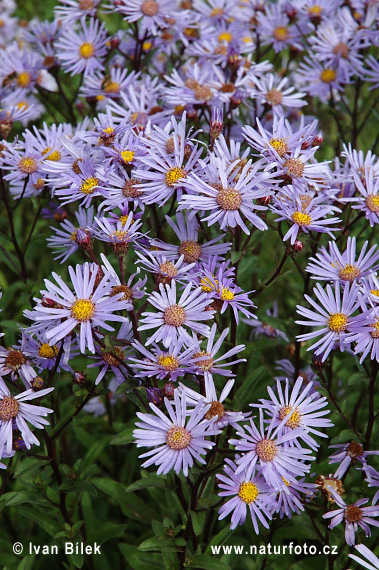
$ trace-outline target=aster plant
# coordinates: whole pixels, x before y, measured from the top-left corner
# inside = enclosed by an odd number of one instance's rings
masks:
[[[1,559],[8,568],[117,568],[181,570],[185,568],[273,570],[288,568],[335,570],[378,568],[379,464],[378,452],[379,292],[377,230],[379,219],[379,139],[377,131],[379,4],[368,0],[57,0],[16,7],[13,0],[0,0],[0,480]],[[58,554],[42,556],[36,545],[58,545]],[[17,538],[24,547],[23,554],[11,547]],[[66,544],[79,546],[71,554]]]

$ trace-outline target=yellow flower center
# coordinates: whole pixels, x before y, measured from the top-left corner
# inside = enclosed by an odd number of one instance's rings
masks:
[[[238,495],[246,504],[250,504],[256,500],[259,494],[259,493],[258,489],[256,485],[250,482],[243,482],[240,486],[239,490]]]
[[[0,402],[0,421],[8,421],[14,418],[18,415],[19,409],[19,405],[18,401],[10,396],[5,396]]]
[[[166,370],[168,371],[172,371],[176,370],[179,366],[179,362],[176,357],[167,353],[165,354],[161,354],[158,359],[158,364]]]
[[[224,31],[226,32],[222,32],[218,37],[218,41],[220,42],[224,41],[228,43],[230,43],[232,40],[232,35],[230,32]]]
[[[371,294],[375,296],[379,297],[379,289],[373,290],[375,289],[371,290]]]
[[[93,44],[94,43],[86,42],[80,46],[79,52],[81,57],[85,59],[87,59],[93,56],[95,52],[95,48]]]
[[[216,290],[216,288],[212,281],[207,277],[203,277],[200,281],[200,285],[203,291],[206,292],[211,292],[215,290]],[[218,285],[218,280],[215,280],[215,284]]]
[[[371,337],[375,339],[378,338],[379,338],[379,320],[377,320],[374,324],[370,325],[375,329],[371,332]]]
[[[95,312],[95,304],[91,300],[85,299],[77,299],[72,306],[71,311],[72,316],[77,320],[81,322],[90,320],[93,316]]]
[[[311,17],[320,17],[320,14],[321,16],[323,10],[321,6],[317,5],[314,5],[308,9],[308,12]]]
[[[133,161],[135,154],[135,152],[133,151],[125,150],[120,152],[122,160],[126,163],[129,163]]]
[[[80,191],[85,194],[92,194],[99,183],[98,179],[94,177],[91,177],[85,180],[80,187]]]
[[[217,203],[223,210],[230,211],[238,210],[242,203],[242,197],[240,191],[233,188],[222,188],[217,195],[216,200]]]
[[[345,267],[340,270],[339,275],[341,280],[346,281],[352,281],[356,279],[360,276],[360,272],[359,268],[354,265],[350,265],[348,263]]]
[[[288,28],[283,26],[280,26],[276,28],[273,33],[275,39],[279,41],[286,41],[289,37],[289,33]]]
[[[166,308],[164,314],[164,320],[166,324],[177,327],[182,326],[186,320],[186,312],[181,306],[177,305],[173,305]]]
[[[57,345],[50,346],[49,344],[45,343],[41,344],[38,350],[38,353],[40,357],[45,358],[54,358],[56,357],[58,353],[58,349]]]
[[[62,160],[61,159],[61,155],[59,151],[55,150],[47,157],[47,160],[56,161]],[[50,147],[46,147],[42,152],[42,155],[44,155],[48,154],[52,150]]]
[[[295,212],[294,212],[292,216],[292,220],[296,223],[301,226],[308,226],[311,224],[312,220],[311,216],[308,214],[297,211]]]
[[[120,90],[120,84],[116,82],[110,80],[108,81],[104,81],[103,84],[103,88],[106,93],[118,93]]]
[[[179,450],[186,448],[189,444],[191,440],[191,435],[189,431],[185,428],[174,425],[167,431],[166,436],[166,442],[168,446],[172,449]]]
[[[257,443],[256,448],[256,452],[258,456],[262,461],[267,462],[273,461],[278,451],[277,446],[273,440],[267,439],[263,439]]]
[[[172,262],[168,261],[167,262],[161,263],[159,266],[159,271],[164,275],[166,275],[170,277],[175,277],[178,273],[177,269],[175,267]]]
[[[334,313],[336,314],[331,314],[328,320],[328,326],[330,330],[337,333],[346,330],[348,323],[348,318],[345,314],[341,313]]]
[[[225,301],[230,301],[234,299],[234,293],[228,288],[222,288],[221,299]]]
[[[320,77],[321,81],[325,83],[330,83],[334,81],[336,77],[336,71],[332,69],[329,68],[322,71]]]
[[[177,167],[173,167],[168,170],[165,177],[165,182],[168,187],[171,187],[175,185],[180,179],[185,178],[186,178],[186,172],[181,168]]]
[[[19,87],[23,88],[28,87],[31,81],[31,74],[25,71],[20,73],[17,78],[17,83]]]
[[[20,171],[27,174],[31,174],[37,171],[38,167],[38,163],[37,163],[36,159],[35,159],[31,157],[23,157],[19,162],[18,166]]]
[[[280,409],[279,414],[279,419],[282,420],[287,416],[291,414],[290,416],[285,425],[292,429],[294,429],[300,426],[301,422],[301,415],[298,409],[297,408],[291,413],[293,407],[289,406],[285,406]]]
[[[281,138],[280,139],[276,138],[272,138],[270,141],[270,144],[281,157],[285,155],[288,150],[288,147],[285,139]]]
[[[375,213],[379,213],[379,195],[369,194],[366,199],[366,205],[369,210]]]

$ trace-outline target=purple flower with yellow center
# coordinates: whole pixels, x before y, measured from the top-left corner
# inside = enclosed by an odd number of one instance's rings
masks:
[[[33,335],[24,332],[22,345],[24,354],[33,361],[40,371],[43,370],[51,370],[57,363],[57,358],[59,354],[61,346],[61,343],[55,344],[47,341],[44,331],[35,331],[37,332]],[[57,369],[58,374],[62,370],[67,370],[72,372],[72,369],[68,362],[71,357],[75,356],[79,353],[72,349],[65,353],[63,350]]]
[[[347,339],[350,343],[356,343],[354,350],[354,354],[361,354],[360,363],[362,363],[369,354],[371,360],[379,361],[379,307],[365,311],[356,317],[350,327]]]
[[[277,499],[278,502],[276,512],[279,513],[280,518],[286,517],[291,518],[293,513],[300,514],[304,509],[304,500],[299,493],[305,494],[309,500],[318,488],[315,484],[307,483],[306,484],[303,479],[290,482],[284,481],[287,487],[286,491],[279,491]]]
[[[379,559],[366,545],[360,544],[355,546],[355,548],[359,553],[359,554],[365,558],[365,560],[353,554],[348,555],[351,559],[355,561],[363,567],[368,570],[377,570],[379,567]]]
[[[210,409],[206,412],[204,416],[207,420],[213,418],[215,427],[222,429],[229,424],[236,428],[238,427],[238,422],[242,421],[248,417],[249,413],[236,412],[227,410],[223,403],[228,396],[232,389],[235,381],[234,379],[228,380],[223,389],[219,397],[217,397],[216,390],[213,379],[210,379],[205,386],[205,397],[181,383],[180,382],[178,389],[180,393],[185,392],[188,404],[194,406],[201,400],[203,400],[204,405],[211,404]],[[188,412],[191,416],[191,411],[189,408]]]
[[[165,474],[172,470],[179,474],[182,470],[184,475],[188,477],[188,469],[193,466],[194,459],[203,464],[207,462],[201,457],[216,444],[205,437],[219,434],[220,430],[213,428],[213,419],[205,420],[204,415],[211,406],[204,407],[203,402],[199,402],[188,419],[185,394],[180,395],[175,389],[174,398],[174,405],[165,397],[164,402],[169,418],[153,404],[149,404],[155,415],[137,412],[137,416],[141,421],[136,423],[136,428],[133,433],[137,447],[155,447],[151,450],[139,456],[139,458],[148,458],[141,466],[146,467],[154,464],[158,466],[157,474]]]
[[[40,398],[51,392],[55,388],[48,388],[35,392],[30,389],[23,392],[13,397],[4,382],[0,377],[0,449],[5,450],[8,454],[12,452],[13,438],[13,422],[21,434],[27,449],[34,445],[39,445],[39,441],[30,429],[27,422],[33,426],[40,429],[49,424],[45,417],[49,413],[53,412],[53,410],[42,406],[32,405],[25,402],[36,398]]]
[[[225,474],[216,474],[218,485],[221,490],[218,494],[222,497],[233,497],[223,504],[219,510],[219,520],[223,519],[232,512],[230,529],[234,530],[237,526],[245,523],[247,514],[247,509],[249,509],[255,532],[259,535],[259,521],[265,528],[269,528],[268,521],[272,519],[272,511],[277,504],[272,495],[272,489],[265,481],[262,477],[256,476],[254,472],[248,476],[245,470],[236,475],[237,465],[231,459],[225,459],[224,470]]]
[[[276,197],[274,205],[270,206],[270,209],[280,216],[274,221],[278,222],[288,220],[291,224],[290,228],[283,238],[283,242],[289,239],[292,246],[298,238],[298,234],[301,232],[309,233],[311,231],[322,233],[326,233],[333,238],[332,232],[338,228],[329,227],[340,222],[340,218],[328,218],[327,216],[333,212],[336,208],[329,205],[318,205],[316,200],[312,199],[305,204],[302,202],[301,198],[294,193],[293,198],[289,200]]]
[[[105,181],[107,176],[108,171],[102,165],[98,166],[93,163],[89,158],[82,161],[78,161],[72,170],[65,174],[63,180],[60,172],[58,179],[52,179],[53,183],[63,184],[64,187],[55,190],[55,195],[61,200],[65,200],[62,205],[79,200],[83,200],[79,205],[88,207],[95,196],[102,196],[106,195]]]
[[[359,527],[364,530],[366,537],[371,535],[371,530],[369,525],[379,527],[379,522],[371,518],[379,516],[379,506],[362,507],[362,505],[368,502],[369,498],[362,498],[352,504],[347,504],[333,488],[329,487],[330,492],[336,503],[340,508],[329,512],[323,515],[323,519],[332,519],[328,527],[328,528],[332,529],[338,525],[343,521],[345,521],[345,538],[346,542],[349,546],[353,546],[355,543],[355,535],[359,529]]]
[[[340,350],[343,351],[348,329],[353,320],[353,315],[360,304],[358,297],[358,286],[354,283],[350,284],[346,283],[341,297],[341,292],[340,285],[336,283],[333,290],[329,284],[324,291],[319,283],[313,290],[318,302],[307,295],[304,296],[314,310],[297,305],[297,313],[309,320],[294,321],[298,324],[306,326],[313,326],[322,327],[312,332],[296,336],[299,341],[305,341],[322,336],[319,340],[310,346],[307,350],[315,350],[316,355],[323,354],[322,359],[322,363],[326,360],[329,354],[333,349],[336,342],[339,342]]]
[[[138,278],[141,270],[138,267],[135,273],[131,274],[126,282],[122,282],[118,276],[114,268],[104,254],[99,254],[103,263],[102,269],[104,273],[109,273],[114,278],[114,284],[112,287],[111,297],[119,293],[123,293],[122,300],[127,302],[126,311],[132,311],[134,307],[134,300],[143,298],[145,294],[145,286],[147,279],[146,275],[143,279]],[[134,278],[137,278],[136,282],[133,284]]]
[[[107,55],[107,33],[104,24],[100,24],[99,20],[95,18],[90,18],[87,24],[85,15],[80,22],[80,29],[77,31],[70,26],[66,27],[56,43],[56,49],[57,57],[64,71],[74,75],[83,73],[85,77],[94,73],[95,71],[104,69],[104,65],[102,59]]]
[[[134,219],[133,211],[126,215],[119,218],[107,218],[103,217],[99,219],[95,217],[95,221],[99,228],[93,232],[94,237],[110,244],[117,255],[125,254],[128,250],[129,244],[139,238],[142,234],[138,231],[142,224],[142,220]]]
[[[138,262],[147,271],[154,274],[155,282],[158,283],[168,284],[173,280],[182,283],[188,283],[194,275],[191,271],[195,265],[195,263],[188,263],[184,262],[184,255],[181,255],[177,261],[167,259],[165,255],[158,255],[158,252],[154,252],[144,251],[144,254],[137,251],[136,253],[139,258]]]
[[[379,223],[379,177],[374,177],[374,172],[373,168],[366,167],[363,182],[357,172],[353,172],[355,184],[359,194],[357,197],[341,199],[341,202],[351,202],[353,209],[359,210],[364,213],[366,218],[369,222],[371,227]]]
[[[296,73],[296,79],[304,89],[311,95],[319,98],[322,102],[326,102],[330,98],[332,91],[343,91],[346,80],[345,73],[337,64],[332,64],[320,63],[315,56],[311,57],[305,57],[304,61],[300,64]]]
[[[255,205],[254,200],[273,194],[269,184],[269,179],[272,175],[267,172],[258,172],[259,166],[248,161],[237,175],[235,168],[240,161],[235,161],[228,167],[223,159],[216,159],[217,170],[220,182],[215,188],[193,173],[185,181],[185,188],[192,193],[183,196],[179,204],[179,210],[189,210],[196,212],[210,211],[209,215],[202,218],[202,222],[207,222],[209,226],[218,223],[222,229],[239,226],[246,234],[250,234],[250,230],[244,222],[243,216],[255,227],[262,230],[268,229],[266,224],[253,210],[266,210],[266,206]]]
[[[146,330],[159,327],[157,331],[146,341],[146,347],[153,342],[158,342],[162,341],[166,349],[181,340],[189,345],[193,343],[193,339],[186,329],[187,328],[196,333],[207,336],[209,335],[209,326],[199,322],[213,318],[214,310],[206,310],[209,304],[208,295],[204,293],[197,286],[194,290],[191,282],[186,286],[179,300],[177,300],[176,284],[173,280],[170,285],[159,284],[159,292],[153,292],[148,299],[151,304],[160,311],[156,313],[147,312],[142,314],[141,324],[138,330]]]
[[[213,374],[217,374],[223,376],[229,376],[233,377],[234,375],[230,370],[226,369],[240,362],[246,362],[246,359],[239,359],[229,362],[231,361],[225,361],[245,349],[245,345],[238,345],[232,348],[220,356],[216,357],[217,354],[224,343],[229,332],[229,328],[227,328],[221,333],[220,337],[216,340],[217,326],[215,322],[211,328],[208,338],[205,350],[200,350],[197,355],[199,359],[196,363],[196,374],[200,376],[204,376],[205,386],[211,390],[213,385]]]
[[[144,358],[130,358],[128,362],[130,366],[134,369],[136,377],[155,377],[159,379],[166,379],[170,381],[176,381],[178,377],[184,376],[187,373],[194,373],[196,368],[197,361],[199,360],[198,351],[199,349],[197,344],[193,344],[188,348],[180,341],[170,346],[168,350],[161,349],[157,344],[153,343],[153,351],[148,351],[140,342],[136,341],[132,344]]]
[[[252,407],[262,408],[272,419],[274,426],[281,424],[284,418],[288,418],[282,428],[283,433],[286,433],[297,428],[303,428],[303,433],[297,437],[303,440],[310,448],[317,449],[318,445],[312,435],[316,435],[320,437],[328,437],[324,433],[320,432],[318,428],[332,427],[333,425],[330,420],[322,417],[330,413],[330,410],[320,410],[329,404],[325,397],[315,398],[316,394],[312,392],[312,381],[303,386],[303,378],[299,376],[290,392],[288,379],[286,379],[284,389],[281,382],[277,380],[277,394],[269,387],[266,388],[272,400],[260,399],[261,404],[251,404]],[[297,444],[297,440],[293,443]]]
[[[187,213],[186,217],[180,212],[176,212],[176,224],[169,216],[165,216],[167,222],[173,230],[180,241],[180,245],[167,244],[157,239],[151,240],[151,245],[157,248],[155,255],[164,255],[169,259],[179,258],[183,254],[185,263],[191,263],[199,261],[207,262],[212,255],[225,255],[232,245],[231,243],[217,243],[223,238],[225,234],[221,234],[220,236],[202,244],[198,242],[199,225],[195,216]]]
[[[379,451],[365,451],[361,443],[352,441],[347,444],[342,445],[331,445],[330,448],[338,449],[334,454],[330,456],[329,461],[330,464],[336,463],[340,463],[334,476],[341,479],[348,469],[351,464],[361,463],[365,468],[366,464],[366,458],[371,455],[379,455]]]
[[[241,451],[245,454],[237,460],[237,466],[236,475],[245,469],[247,477],[251,476],[257,464],[258,466],[258,473],[263,475],[267,483],[273,487],[275,491],[287,491],[287,483],[295,481],[297,476],[301,476],[310,471],[310,465],[303,462],[315,459],[310,457],[311,451],[300,447],[291,447],[287,445],[305,432],[302,428],[296,428],[284,434],[282,428],[286,421],[286,416],[278,426],[273,418],[268,427],[264,428],[262,410],[260,410],[260,425],[258,430],[251,418],[250,424],[237,428],[237,435],[242,439],[230,439],[229,443],[235,446],[237,451]]]
[[[101,0],[60,0],[60,5],[54,7],[55,19],[67,24],[69,23],[73,24],[77,20],[85,16],[90,16],[92,17],[96,16],[97,7]]]
[[[321,280],[327,280],[338,281],[343,283],[355,281],[369,275],[377,270],[379,266],[379,253],[375,244],[368,252],[367,250],[369,243],[367,240],[362,247],[357,260],[356,257],[356,237],[349,237],[347,243],[346,249],[342,254],[339,250],[335,242],[329,242],[329,254],[326,248],[322,248],[320,253],[316,253],[316,258],[311,257],[310,262],[306,268],[307,272],[311,273],[311,278]]]
[[[46,291],[42,291],[43,297],[49,299],[49,304],[37,299],[37,304],[32,311],[28,310],[24,312],[26,317],[36,322],[30,330],[39,330],[46,327],[46,339],[55,343],[68,335],[78,326],[80,350],[84,354],[87,346],[90,352],[95,353],[93,334],[93,327],[99,327],[109,331],[115,330],[105,322],[108,321],[116,321],[123,322],[126,318],[114,313],[126,309],[127,301],[122,300],[123,292],[111,296],[112,291],[113,279],[109,273],[105,274],[97,285],[96,281],[99,270],[97,266],[86,263],[82,265],[77,265],[75,271],[71,265],[68,269],[74,289],[74,294],[57,273],[52,273],[57,285],[45,278]]]

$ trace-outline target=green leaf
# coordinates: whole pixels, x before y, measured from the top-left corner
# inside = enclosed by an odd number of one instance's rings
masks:
[[[110,441],[111,445],[125,445],[129,444],[133,442],[133,437],[132,432],[133,434],[134,427],[130,427],[121,432]]]
[[[331,444],[344,443],[351,440],[356,440],[357,438],[356,434],[350,429],[346,429],[341,431],[338,435],[331,440]]]
[[[227,525],[216,535],[215,535],[208,545],[205,551],[205,554],[209,554],[212,552],[211,547],[213,546],[217,546],[221,545],[232,535],[234,531],[230,529],[231,528]]]
[[[151,487],[166,488],[166,478],[164,477],[161,478],[158,476],[149,477],[143,478],[134,482],[125,489],[125,492],[130,492]]]
[[[167,538],[167,539],[159,537],[151,537],[140,544],[138,548],[142,551],[165,551],[169,550],[174,551],[179,551],[181,550],[180,546],[175,545],[171,538]]]
[[[72,562],[76,568],[82,568],[82,567],[84,560],[83,554],[79,553],[78,554],[74,553],[67,556],[69,557],[67,558],[71,559]]]

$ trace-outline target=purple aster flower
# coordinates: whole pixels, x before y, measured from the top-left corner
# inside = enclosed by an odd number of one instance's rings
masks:
[[[252,76],[249,82],[254,85],[249,91],[249,96],[256,100],[262,105],[266,104],[272,107],[273,112],[279,117],[284,116],[288,109],[302,107],[308,103],[302,99],[307,93],[296,92],[294,86],[287,86],[289,79],[288,77],[280,78],[270,73],[266,76],[259,78]]]
[[[157,248],[156,255],[164,255],[169,259],[179,258],[182,254],[186,263],[201,261],[207,262],[210,256],[214,255],[219,256],[225,255],[232,245],[230,242],[217,244],[226,235],[224,234],[203,244],[198,243],[199,225],[194,214],[185,216],[180,212],[176,212],[176,223],[168,216],[165,217],[167,222],[180,240],[180,245],[167,244],[157,239],[151,240],[151,245]],[[154,251],[150,253],[154,254]]]
[[[75,214],[78,226],[74,226],[69,220],[64,220],[61,224],[62,229],[58,229],[51,226],[49,227],[56,233],[47,239],[48,248],[58,248],[53,253],[58,255],[53,259],[60,259],[62,264],[80,247],[80,242],[77,238],[79,229],[83,230],[90,240],[94,218],[93,213],[93,206],[87,207],[89,208],[80,207]]]
[[[369,88],[371,90],[379,88],[379,63],[377,59],[373,55],[369,55],[365,60],[365,64],[367,65],[367,69],[365,71],[365,75],[364,80],[370,82],[375,84]]]
[[[234,530],[239,524],[241,525],[245,523],[247,512],[247,507],[249,507],[250,514],[256,534],[259,534],[259,521],[265,528],[269,528],[268,521],[272,519],[271,513],[273,508],[276,507],[276,502],[272,496],[272,490],[262,477],[256,476],[254,472],[248,476],[245,470],[236,474],[237,465],[230,459],[225,459],[224,470],[225,474],[217,474],[218,486],[222,489],[218,494],[222,497],[231,497],[219,510],[219,520],[222,520],[232,512],[231,523],[230,529]]]
[[[273,5],[265,6],[264,13],[258,12],[258,20],[257,31],[261,39],[263,45],[271,45],[276,53],[280,52],[287,47],[291,46],[301,50],[302,48],[301,39],[301,35],[297,28],[293,25],[290,25],[289,19],[283,8],[283,4],[275,4]]]
[[[141,34],[149,33],[155,35],[157,34],[159,29],[164,28],[168,26],[167,20],[171,17],[175,17],[176,2],[173,0],[129,0],[126,2],[116,2],[115,0],[111,0],[115,5],[115,9],[123,15],[125,20],[129,22],[136,22],[140,20],[141,30]]]
[[[302,427],[291,430],[286,434],[282,434],[282,428],[286,421],[286,417],[275,428],[273,419],[266,429],[263,424],[263,413],[260,409],[260,426],[258,430],[251,418],[250,425],[246,425],[237,429],[237,434],[241,439],[229,439],[230,444],[236,446],[237,451],[246,452],[237,461],[238,468],[236,474],[245,469],[248,477],[252,474],[258,463],[258,474],[262,473],[267,483],[271,485],[276,491],[286,491],[287,487],[285,481],[290,482],[294,481],[297,476],[302,476],[310,470],[310,465],[303,463],[315,458],[309,456],[310,450],[299,447],[289,447],[288,442],[293,441],[304,433]]]
[[[204,418],[209,419],[214,418],[214,426],[222,430],[225,426],[230,425],[235,428],[239,427],[237,422],[242,421],[248,417],[250,413],[235,412],[227,410],[223,402],[228,396],[233,387],[235,380],[233,379],[228,380],[223,389],[219,398],[217,396],[213,378],[205,384],[205,396],[203,396],[197,392],[180,383],[178,389],[180,393],[185,392],[188,405],[196,406],[201,399],[204,405],[211,404],[210,408],[206,413]],[[191,411],[189,408],[188,412],[191,416]]]
[[[333,445],[329,447],[332,449],[334,448],[338,450],[334,454],[330,456],[329,461],[330,464],[336,463],[340,463],[334,477],[341,479],[348,469],[350,465],[359,461],[364,466],[366,466],[366,457],[373,455],[379,455],[379,451],[365,451],[362,444],[352,441],[350,443],[342,445]]]
[[[373,467],[366,464],[365,463],[361,469],[365,472],[366,476],[365,482],[366,481],[367,482],[369,487],[372,487],[379,488],[379,472]],[[379,489],[378,489],[375,494],[373,498],[372,503],[374,505],[376,505],[379,499]]]
[[[334,63],[329,65],[321,62],[314,56],[310,57],[306,57],[300,65],[296,74],[298,80],[303,88],[311,95],[319,98],[322,102],[326,102],[330,98],[332,91],[343,91],[346,83],[346,77],[342,69]]]
[[[53,185],[57,183],[65,187],[55,190],[55,195],[61,200],[65,200],[62,204],[62,206],[77,200],[82,200],[80,205],[88,207],[95,196],[101,196],[106,195],[105,181],[107,174],[107,170],[101,165],[97,166],[88,158],[82,161],[78,161],[76,167],[71,172],[66,172],[64,177],[60,174],[58,179],[51,179]]]
[[[222,229],[239,226],[247,235],[251,232],[243,220],[242,216],[246,217],[251,224],[261,230],[267,229],[265,222],[253,210],[265,210],[265,207],[254,204],[253,200],[270,195],[269,179],[271,175],[267,172],[258,173],[258,165],[248,161],[237,175],[235,168],[236,162],[227,167],[225,160],[217,159],[217,167],[220,183],[216,188],[210,185],[195,174],[191,174],[185,181],[185,188],[192,193],[184,195],[179,205],[179,210],[189,209],[195,212],[210,211],[209,215],[201,219],[211,225],[218,222]]]
[[[290,393],[288,379],[286,379],[284,390],[283,390],[281,381],[277,381],[277,396],[270,386],[266,388],[272,400],[260,399],[261,404],[249,404],[253,407],[262,408],[272,418],[273,426],[279,425],[287,417],[288,419],[282,427],[283,434],[285,434],[297,428],[303,428],[303,434],[299,434],[298,438],[303,440],[310,447],[317,450],[318,444],[312,436],[312,434],[322,437],[329,437],[315,428],[326,428],[334,426],[330,420],[322,417],[330,413],[330,410],[320,410],[329,404],[325,397],[314,398],[316,394],[311,392],[313,384],[310,382],[303,387],[303,378],[299,376]],[[293,444],[298,444],[296,439]]]
[[[101,0],[59,0],[60,4],[57,5],[54,9],[55,16],[56,20],[60,20],[66,24],[73,24],[76,20],[80,19],[84,16],[89,16],[93,17],[96,16],[97,6],[100,4]]]
[[[379,251],[377,251],[377,246],[373,246],[368,252],[367,250],[369,243],[367,240],[362,247],[357,260],[356,257],[356,237],[348,237],[346,250],[341,254],[335,242],[329,242],[329,254],[325,248],[322,248],[320,253],[316,253],[316,258],[311,257],[310,262],[306,268],[307,272],[311,273],[311,278],[321,280],[325,280],[338,281],[343,283],[358,280],[376,271],[379,266]]]
[[[100,24],[99,20],[91,17],[87,25],[85,15],[80,21],[80,29],[77,31],[70,26],[65,27],[65,28],[55,45],[57,56],[64,70],[72,75],[83,73],[85,76],[93,74],[95,71],[104,69],[103,59],[107,53],[107,33],[104,24]]]
[[[323,515],[323,519],[332,519],[328,527],[328,528],[332,529],[344,520],[345,520],[345,540],[349,546],[353,546],[355,543],[355,534],[361,527],[364,531],[366,536],[371,536],[371,531],[368,525],[379,526],[379,522],[371,518],[379,516],[379,506],[362,507],[362,505],[368,502],[369,498],[362,498],[352,504],[347,505],[340,496],[332,487],[329,487],[330,492],[337,504],[340,508],[329,512]]]
[[[137,73],[133,72],[129,73],[128,69],[116,67],[109,67],[107,75],[103,72],[98,72],[85,78],[84,79],[84,83],[80,90],[80,95],[83,97],[95,98],[100,101],[104,100],[104,104],[108,102],[108,98],[113,99],[117,99],[120,97],[120,93],[128,87],[138,75]]]
[[[213,385],[213,374],[217,374],[223,376],[235,376],[230,370],[225,370],[225,367],[231,368],[230,367],[240,362],[246,362],[246,359],[240,359],[229,362],[222,363],[222,361],[228,359],[245,349],[245,345],[239,345],[234,347],[220,356],[216,358],[218,352],[222,346],[229,332],[229,328],[226,328],[221,334],[215,343],[215,339],[217,330],[217,325],[215,322],[211,328],[207,342],[206,349],[199,352],[197,356],[200,358],[196,364],[196,374],[204,376],[205,386],[211,389]]]
[[[117,383],[117,387],[125,381],[127,373],[126,368],[121,362],[127,362],[132,352],[126,345],[125,341],[130,343],[133,338],[133,331],[132,326],[129,320],[125,320],[122,324],[112,347],[104,349],[99,345],[95,344],[96,351],[99,356],[94,357],[96,362],[88,365],[88,368],[100,367],[100,370],[95,380],[95,385],[97,385],[104,377],[107,372],[111,371],[114,375]],[[117,339],[125,342],[121,345],[117,344]]]
[[[119,293],[123,293],[122,300],[127,302],[126,311],[132,311],[134,307],[134,300],[143,298],[145,294],[145,286],[147,279],[146,275],[143,279],[138,278],[140,274],[140,270],[138,267],[135,273],[131,274],[126,282],[121,281],[112,265],[104,254],[99,254],[103,263],[102,269],[104,273],[109,273],[114,280],[114,284],[112,287],[111,297]],[[136,281],[133,285],[133,280],[137,277]]]
[[[53,410],[45,407],[28,404],[27,401],[37,398],[38,399],[51,392],[55,388],[48,388],[35,392],[30,389],[23,392],[13,397],[4,382],[0,377],[0,450],[5,449],[8,454],[12,452],[13,436],[13,421],[20,433],[28,450],[33,445],[39,445],[39,441],[30,429],[27,422],[39,429],[50,423],[44,417],[49,413],[53,412]]]
[[[65,337],[79,325],[80,351],[84,353],[87,346],[91,353],[95,353],[92,327],[100,327],[110,331],[115,330],[104,321],[125,321],[126,318],[114,313],[126,308],[127,301],[122,300],[123,292],[111,296],[112,291],[113,277],[107,272],[96,287],[96,282],[99,268],[88,263],[76,266],[75,272],[71,265],[68,269],[74,288],[74,294],[57,273],[51,273],[58,285],[45,279],[46,291],[42,291],[42,296],[53,302],[47,304],[37,298],[37,304],[32,311],[26,310],[24,315],[37,323],[30,328],[34,331],[47,326],[46,338],[54,343]]]
[[[33,335],[29,334],[22,330],[23,334],[23,342],[22,340],[23,353],[32,360],[39,370],[50,370],[56,365],[59,352],[61,347],[61,343],[58,345],[48,342],[44,331],[38,331]],[[63,352],[57,368],[58,374],[62,370],[67,370],[73,372],[72,368],[68,363],[71,357],[77,356],[78,352],[72,349],[71,343],[66,348],[63,344]]]
[[[208,296],[198,288],[193,289],[191,282],[187,285],[179,300],[177,300],[176,284],[173,280],[170,285],[159,284],[159,292],[153,292],[148,299],[153,306],[158,309],[159,313],[142,313],[143,318],[139,330],[146,330],[159,327],[157,331],[146,341],[146,346],[154,342],[162,341],[165,347],[167,348],[174,344],[180,339],[184,342],[191,344],[193,340],[189,333],[186,331],[185,327],[199,334],[209,336],[209,326],[198,322],[213,318],[214,310],[206,310],[209,304]]]
[[[98,230],[94,230],[93,235],[100,240],[111,244],[116,254],[125,254],[127,251],[130,243],[137,240],[142,234],[137,230],[142,226],[142,221],[134,218],[134,213],[130,212],[127,216],[122,216],[119,218],[108,218],[102,217],[101,219],[95,218],[95,221],[99,228]]]
[[[301,316],[310,320],[299,321],[295,321],[297,324],[322,327],[312,332],[296,336],[299,341],[306,341],[320,336],[323,337],[310,346],[307,350],[317,349],[314,354],[318,355],[323,353],[322,362],[326,360],[329,354],[333,349],[336,342],[339,341],[340,351],[344,350],[344,343],[346,339],[347,330],[353,319],[351,317],[359,305],[358,294],[358,285],[346,283],[341,300],[341,292],[340,285],[336,283],[333,290],[329,284],[324,291],[319,283],[313,290],[319,302],[317,302],[307,295],[304,296],[314,310],[307,309],[297,304],[297,311]]]
[[[291,518],[293,513],[300,514],[304,509],[304,500],[299,493],[306,495],[306,499],[311,499],[317,489],[316,484],[306,483],[302,480],[296,480],[291,482],[285,481],[286,487],[287,487],[286,491],[279,491],[277,499],[278,502],[276,512],[278,512],[281,519],[285,516]]]
[[[341,199],[341,202],[350,202],[353,204],[351,208],[359,210],[364,213],[366,218],[369,222],[371,227],[379,223],[379,177],[374,177],[374,169],[366,167],[363,182],[356,172],[353,172],[354,179],[356,187],[359,193],[358,197],[346,198]]]
[[[158,252],[151,252],[147,251],[143,254],[137,251],[136,253],[139,258],[137,262],[139,264],[147,271],[154,274],[155,282],[158,283],[168,284],[173,280],[179,283],[187,283],[194,276],[192,270],[196,263],[184,263],[184,255],[181,255],[177,261],[171,261],[163,255],[158,255]]]
[[[37,376],[37,372],[33,368],[27,355],[23,353],[22,347],[18,346],[7,348],[0,346],[0,376],[5,376],[10,374],[12,381],[16,381],[19,375],[25,386],[29,388],[33,379]]]
[[[164,401],[169,417],[153,404],[149,404],[155,415],[137,412],[137,416],[141,421],[136,423],[137,428],[133,433],[137,447],[154,447],[154,449],[139,456],[139,458],[148,458],[141,467],[147,467],[153,464],[158,466],[157,474],[165,474],[173,469],[177,473],[182,472],[187,478],[189,469],[193,466],[194,459],[203,464],[207,463],[202,457],[215,443],[206,439],[207,436],[219,434],[220,430],[213,428],[214,420],[204,420],[204,415],[211,405],[204,407],[203,402],[199,401],[187,422],[187,411],[185,394],[180,395],[175,389],[174,399],[175,407],[166,397]]]
[[[366,545],[360,544],[355,546],[355,548],[365,559],[365,560],[353,554],[349,554],[348,556],[359,564],[363,567],[368,570],[377,570],[379,567],[379,559]]]
[[[290,238],[291,245],[293,245],[298,237],[299,232],[309,233],[309,231],[313,231],[321,233],[327,233],[330,237],[334,237],[332,232],[337,230],[330,226],[340,222],[340,218],[328,218],[327,216],[332,213],[335,208],[329,205],[318,205],[316,200],[312,199],[307,203],[303,204],[300,197],[294,193],[292,199],[288,200],[284,200],[277,197],[275,199],[275,204],[269,207],[272,211],[280,216],[275,221],[281,221],[288,220],[292,224],[290,228],[283,238],[283,242]]]
[[[187,373],[194,373],[197,360],[199,360],[197,353],[199,349],[197,344],[187,347],[180,341],[170,346],[168,350],[162,350],[157,344],[153,343],[153,348],[154,352],[148,351],[140,342],[136,341],[132,344],[144,358],[130,358],[128,363],[135,371],[135,375],[142,378],[154,376],[159,379],[166,379],[173,382],[179,377],[183,376]]]
[[[349,333],[346,340],[351,343],[356,343],[354,350],[354,354],[361,354],[360,363],[362,363],[367,356],[370,355],[371,360],[379,361],[379,308],[377,307],[371,310],[365,311],[361,314],[355,317],[354,321],[349,328]]]

